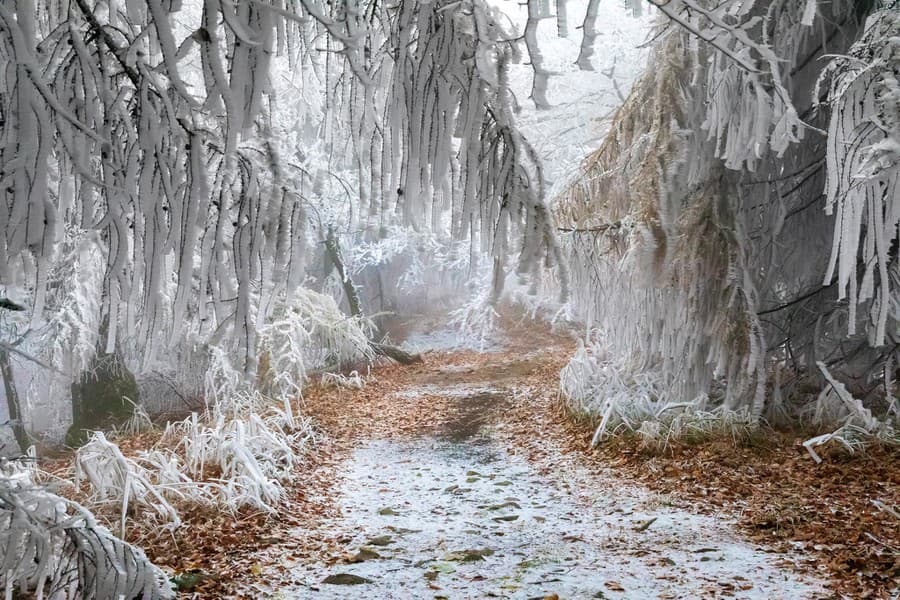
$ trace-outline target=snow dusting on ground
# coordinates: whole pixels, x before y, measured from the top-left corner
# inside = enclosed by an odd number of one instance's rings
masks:
[[[504,345],[504,340],[499,335],[486,339],[481,339],[460,336],[458,332],[448,327],[429,332],[416,332],[406,338],[401,346],[405,350],[415,353],[423,352],[473,350],[480,352],[495,352],[501,350]]]
[[[534,465],[511,453],[494,433],[491,421],[483,417],[490,404],[503,401],[496,390],[472,390],[463,398],[458,385],[445,391],[460,402],[458,411],[439,434],[406,441],[374,440],[355,449],[341,469],[336,495],[342,517],[324,526],[341,535],[347,558],[344,565],[319,562],[289,565],[297,583],[279,592],[285,598],[530,598],[557,595],[562,598],[682,598],[726,596],[740,598],[813,598],[824,594],[820,585],[797,576],[777,563],[774,556],[737,538],[725,521],[669,507],[660,497],[610,476],[601,479],[564,460],[553,474],[541,475]],[[432,385],[407,391],[428,397],[438,392]],[[297,536],[315,534],[299,530]]]

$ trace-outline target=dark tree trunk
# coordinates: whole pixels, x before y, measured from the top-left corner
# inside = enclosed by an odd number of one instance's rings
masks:
[[[135,405],[139,400],[139,391],[135,377],[127,368],[121,358],[116,354],[104,354],[98,353],[87,370],[71,385],[73,422],[67,433],[66,440],[67,445],[78,448],[86,441],[91,431],[107,429],[112,426],[117,426],[127,421],[133,414]]]
[[[9,352],[4,348],[0,350],[0,373],[2,375],[8,408],[9,420],[14,436],[23,455],[27,453],[29,442],[22,417],[21,406],[14,378],[12,366],[10,359]]]
[[[333,227],[329,226],[328,233],[325,242],[326,252],[330,263],[336,270],[341,282],[347,300],[350,313],[354,317],[362,315],[358,291],[349,276],[345,271],[340,252],[339,244],[335,235]]]
[[[370,345],[376,354],[389,358],[401,364],[407,365],[424,362],[419,354],[412,354],[405,351],[398,347],[374,342],[370,342]]]
[[[16,385],[9,351],[4,346],[0,350],[0,375],[2,375],[8,408],[9,421],[15,438],[22,454],[26,454],[29,446],[29,439],[24,424],[18,392]],[[0,300],[0,309],[19,312],[25,310],[25,307],[3,296]]]

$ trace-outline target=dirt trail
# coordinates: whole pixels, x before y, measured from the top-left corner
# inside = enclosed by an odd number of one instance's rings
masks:
[[[773,555],[740,539],[727,520],[674,507],[667,499],[616,477],[612,472],[586,468],[577,455],[566,454],[552,426],[523,422],[529,403],[554,388],[550,383],[571,348],[569,340],[541,331],[519,331],[506,350],[484,353],[458,348],[427,354],[425,365],[409,368],[391,367],[380,370],[364,391],[313,391],[306,400],[306,411],[320,423],[335,445],[332,459],[318,479],[331,481],[328,498],[312,498],[329,506],[324,514],[293,530],[291,549],[275,545],[258,559],[270,583],[244,592],[247,596],[295,598],[547,598],[693,598],[697,597],[780,598],[813,598],[825,596],[821,583],[795,574],[784,555]]]

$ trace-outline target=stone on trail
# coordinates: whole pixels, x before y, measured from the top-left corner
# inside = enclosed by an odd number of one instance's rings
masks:
[[[366,542],[367,545],[376,546],[386,546],[392,544],[393,540],[391,536],[384,535],[378,536],[371,539]]]
[[[452,552],[445,557],[446,560],[465,563],[472,562],[483,561],[486,556],[490,556],[494,554],[493,550],[486,548],[482,549],[473,549],[457,551]]]
[[[423,530],[391,526],[387,526],[387,529],[399,535],[419,533]]]
[[[354,555],[347,560],[348,563],[353,564],[364,562],[370,560],[380,559],[382,556],[372,549],[363,547]]]
[[[171,581],[175,586],[178,591],[185,592],[193,592],[198,586],[209,578],[209,574],[199,569],[191,569],[191,570],[179,573],[172,577]]]
[[[354,585],[367,584],[373,582],[369,579],[348,573],[340,573],[338,574],[334,574],[327,577],[323,580],[323,583],[334,585]]]
[[[521,505],[516,502],[512,501],[508,501],[502,504],[488,505],[486,508],[491,511],[501,510],[506,508],[510,508],[521,509]]]
[[[456,572],[455,568],[452,564],[445,562],[434,562],[431,568],[435,573],[452,574]]]

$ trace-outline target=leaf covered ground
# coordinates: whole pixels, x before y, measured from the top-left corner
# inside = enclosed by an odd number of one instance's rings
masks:
[[[817,466],[801,446],[803,433],[765,432],[743,441],[712,439],[690,444],[669,444],[664,452],[642,450],[636,440],[622,438],[590,449],[591,426],[566,415],[557,398],[558,374],[574,347],[571,339],[529,321],[507,322],[505,350],[483,353],[464,349],[425,353],[422,365],[379,365],[362,390],[313,385],[296,407],[315,420],[318,443],[298,470],[286,505],[275,514],[245,511],[236,515],[181,507],[186,525],[170,533],[134,521],[128,537],[144,546],[151,559],[175,574],[186,594],[202,597],[260,597],[261,589],[287,597],[307,597],[311,580],[320,592],[347,593],[344,584],[322,582],[327,577],[372,579],[372,567],[385,559],[405,564],[396,544],[397,533],[382,547],[368,531],[347,531],[336,525],[369,511],[371,521],[387,528],[414,513],[400,501],[373,501],[353,506],[347,504],[347,468],[363,465],[360,480],[381,468],[403,470],[409,461],[397,452],[419,452],[422,439],[454,445],[472,443],[486,432],[520,472],[509,482],[517,491],[499,495],[500,474],[479,467],[461,471],[435,494],[455,494],[454,484],[490,499],[472,502],[491,531],[515,537],[527,519],[546,518],[555,503],[573,513],[586,497],[601,498],[607,486],[632,486],[655,499],[607,526],[630,530],[620,547],[624,574],[607,573],[595,586],[597,597],[633,597],[642,581],[628,579],[629,571],[656,559],[658,577],[682,586],[695,585],[710,597],[764,597],[766,579],[741,581],[728,572],[695,582],[693,572],[709,567],[704,544],[671,546],[670,552],[652,548],[652,542],[667,543],[668,514],[693,514],[736,527],[748,546],[763,548],[788,577],[796,578],[795,597],[888,598],[900,583],[900,522],[871,503],[876,499],[890,506],[900,505],[900,473],[897,450],[873,448],[863,455],[832,454]],[[454,595],[463,579],[491,594],[494,588],[481,584],[485,564],[501,565],[505,557],[489,554],[465,560],[492,547],[449,547],[418,568],[424,586],[437,598]],[[574,488],[547,499],[546,508],[522,509],[531,486],[559,487],[562,472]],[[396,499],[405,487],[390,479],[363,483],[368,493]],[[150,434],[119,441],[127,455],[156,441]],[[498,589],[512,596],[526,588],[509,572]],[[515,568],[527,575],[546,566],[519,555]],[[830,591],[803,596],[802,580],[810,582],[810,591],[822,580]],[[581,533],[561,542],[578,557]],[[720,540],[710,545],[717,558],[731,559]],[[454,513],[452,497],[432,510]],[[425,471],[410,477],[449,477]],[[534,545],[533,538],[520,538],[519,544]],[[552,581],[540,589],[555,594]],[[565,577],[557,587],[565,592]]]

